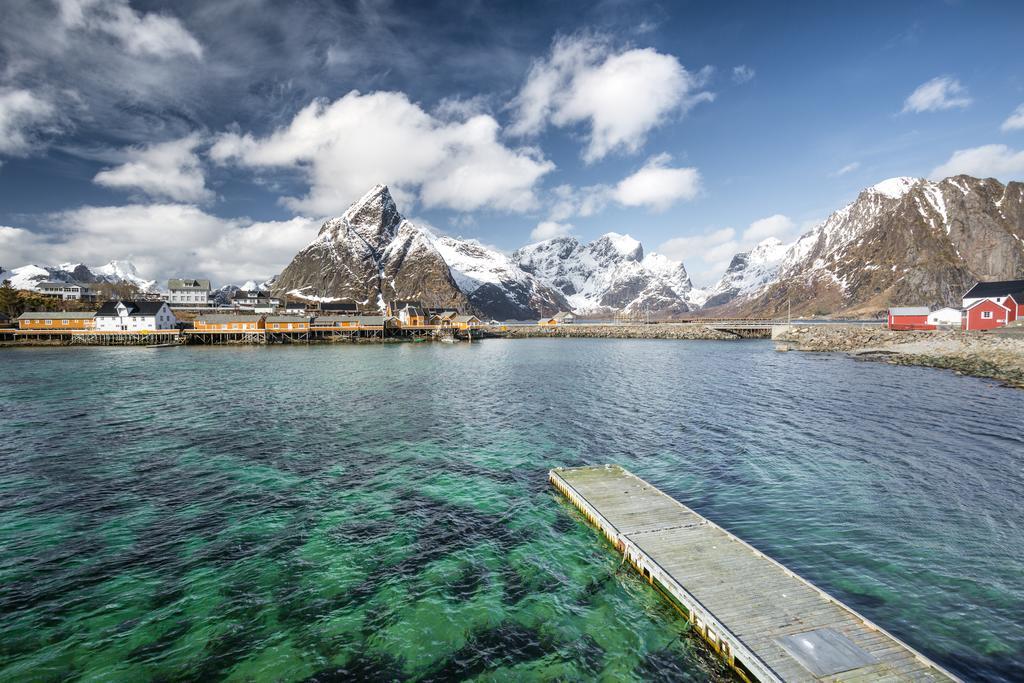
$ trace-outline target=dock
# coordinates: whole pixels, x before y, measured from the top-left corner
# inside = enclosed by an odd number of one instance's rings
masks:
[[[849,607],[742,540],[620,466],[601,466],[551,469],[549,481],[596,526],[620,553],[690,621],[692,627],[739,676],[748,682],[811,681],[862,682],[873,681],[955,681],[959,679]]]

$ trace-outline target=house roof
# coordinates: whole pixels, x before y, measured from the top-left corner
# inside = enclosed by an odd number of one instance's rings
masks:
[[[232,295],[232,299],[247,299],[266,298],[270,298],[270,293],[260,290],[238,290]]]
[[[466,323],[474,321],[479,321],[478,317],[471,315],[458,315],[453,318],[453,322],[466,322]]]
[[[446,311],[442,312],[436,313],[435,312],[434,317],[438,317],[442,319],[448,320],[456,318],[458,316],[457,312],[453,311]]]
[[[969,306],[964,310],[971,310],[977,307],[989,304],[1008,310],[1011,308],[1003,304],[998,303],[993,299],[980,299]]]
[[[168,289],[175,290],[179,290],[183,289],[190,290],[210,290],[210,281],[206,279],[168,279]]]
[[[58,311],[56,312],[24,312],[16,319],[23,320],[56,319],[74,319],[76,320],[91,319],[96,315],[92,312],[65,312]]]
[[[320,309],[323,311],[357,311],[358,307],[356,303],[344,302],[320,302]]]
[[[118,304],[124,304],[128,309],[128,316],[152,316],[157,314],[163,307],[165,303],[161,301],[106,301],[95,315],[98,317],[120,317],[117,310]]]
[[[913,316],[928,315],[931,310],[927,307],[921,306],[915,307],[891,307],[889,310],[889,314],[895,316]]]
[[[302,321],[310,322],[311,318],[302,316],[290,315],[274,315],[265,317],[268,323],[294,323]]]
[[[575,319],[575,316],[570,312],[560,312],[552,317],[556,320]]]
[[[208,324],[212,323],[217,324],[224,323],[241,322],[248,323],[260,321],[264,316],[253,314],[243,314],[213,314],[201,316],[196,319],[199,322]]]
[[[325,316],[318,316],[313,319],[313,325],[334,325],[346,322],[355,322],[358,318],[358,316],[329,315]]]
[[[977,298],[1000,297],[1010,295],[1014,295],[1014,299],[1019,302],[1024,301],[1024,279],[1016,280],[979,282],[964,294],[963,298]]]
[[[74,287],[85,289],[90,288],[87,284],[76,282],[62,282],[46,281],[38,284],[37,287],[42,288],[51,288]]]

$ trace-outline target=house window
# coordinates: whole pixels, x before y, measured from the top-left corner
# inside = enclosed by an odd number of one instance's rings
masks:
[[[990,311],[983,311],[982,314],[982,318],[985,319],[990,319],[993,317],[993,313]]]
[[[53,321],[51,320],[46,320],[45,323],[47,325],[52,325],[53,323]]]
[[[62,321],[62,325],[66,325],[65,326],[69,324],[69,320],[65,320],[67,319],[63,320]]]
[[[280,327],[280,325],[276,323],[274,323],[273,326],[274,329],[279,329]]]

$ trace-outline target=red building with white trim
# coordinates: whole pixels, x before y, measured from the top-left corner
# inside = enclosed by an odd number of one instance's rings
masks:
[[[965,310],[963,321],[963,329],[968,331],[975,330],[987,330],[1004,326],[1016,320],[1019,307],[1016,301],[1012,296],[1002,298],[1002,304],[993,298],[987,299],[980,299]]]
[[[938,329],[936,325],[928,323],[928,316],[930,312],[929,307],[893,307],[888,310],[887,325],[890,330],[933,330]]]

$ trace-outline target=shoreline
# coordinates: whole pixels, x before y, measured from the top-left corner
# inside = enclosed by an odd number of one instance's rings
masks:
[[[1024,332],[965,332],[958,330],[934,331],[891,331],[883,327],[838,323],[778,326],[772,336],[779,351],[845,353],[858,360],[950,370],[958,374],[995,380],[1008,387],[1024,389]],[[662,323],[654,324],[575,324],[547,327],[535,325],[509,326],[502,330],[481,329],[474,331],[475,339],[579,338],[602,339],[633,339],[732,341],[749,338],[768,339],[762,330],[749,334],[723,331],[695,323]],[[324,339],[291,342],[295,344],[362,344],[429,343],[437,341],[428,337],[386,337],[373,339],[369,338]],[[49,339],[0,340],[0,348],[93,346]],[[240,346],[252,343],[226,341],[215,345]],[[269,346],[290,344],[277,342],[263,345]],[[144,348],[148,345],[133,344]]]
[[[895,332],[884,328],[860,328],[838,325],[795,326],[775,336],[775,341],[794,345],[793,350],[807,352],[844,352],[857,360],[888,363],[893,365],[916,366],[950,370],[957,374],[995,380],[1009,388],[1024,389],[1024,331],[1019,334],[984,332],[964,332],[959,330]]]

